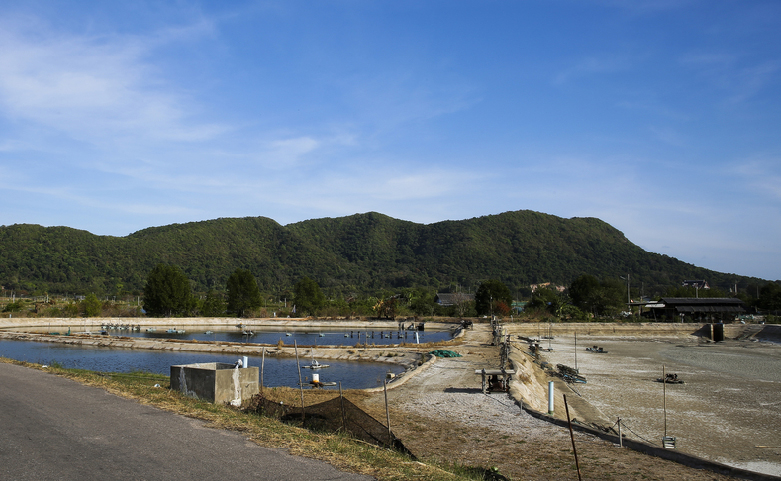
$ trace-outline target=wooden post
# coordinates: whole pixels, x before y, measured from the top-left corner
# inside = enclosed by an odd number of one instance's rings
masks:
[[[575,442],[570,418],[566,396],[566,394],[563,395],[565,405],[565,409],[567,417],[568,424],[574,456],[575,459],[577,472],[579,481],[582,479],[581,476]]]
[[[297,342],[298,341],[294,340],[294,345],[297,365],[299,381],[300,389],[301,402],[302,412],[302,423],[305,419],[304,395],[303,388],[303,384],[301,374],[301,368],[300,366],[297,346]]]
[[[263,395],[264,377],[265,352],[265,347],[263,347],[262,352],[262,358],[260,376],[260,390],[261,396]]]

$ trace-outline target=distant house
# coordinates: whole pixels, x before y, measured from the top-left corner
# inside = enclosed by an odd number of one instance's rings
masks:
[[[710,288],[706,280],[684,280],[682,284],[683,287],[694,287],[697,289],[710,289]]]
[[[656,319],[662,318],[678,322],[688,321],[695,322],[707,322],[732,320],[737,316],[745,313],[744,304],[740,299],[734,298],[662,298],[658,303],[645,305],[646,309],[650,310]]]
[[[437,293],[435,297],[435,302],[440,305],[444,307],[452,306],[466,303],[467,302],[474,302],[474,294],[470,294],[457,292],[458,293]]]
[[[556,291],[560,293],[565,291],[567,287],[563,286],[553,285],[549,282],[537,284],[530,284],[531,291],[534,292],[538,289],[543,288],[547,288]]]

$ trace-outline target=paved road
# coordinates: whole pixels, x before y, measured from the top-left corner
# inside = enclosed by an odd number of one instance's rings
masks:
[[[184,480],[237,479],[270,480],[368,480],[374,478],[341,472],[324,462],[289,455],[285,451],[259,447],[236,433],[205,427],[203,422],[178,415],[109,394],[101,389],[86,386],[48,373],[11,364],[0,363],[0,480]]]

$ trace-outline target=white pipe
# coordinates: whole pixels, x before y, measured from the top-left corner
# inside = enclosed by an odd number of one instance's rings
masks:
[[[554,411],[554,382],[549,380],[548,385],[548,413],[549,415],[553,415]]]
[[[243,366],[241,367],[247,368],[248,366],[248,356],[243,356]]]

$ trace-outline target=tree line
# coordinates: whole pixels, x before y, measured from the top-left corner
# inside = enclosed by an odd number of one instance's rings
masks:
[[[254,314],[263,306],[263,299],[256,279],[249,270],[236,269],[228,279],[225,298],[211,290],[204,298],[199,298],[193,294],[190,281],[179,266],[160,263],[149,272],[143,291],[143,308],[147,316],[158,317],[176,317],[197,315],[207,317],[217,317],[228,315],[243,317]],[[303,316],[328,314],[337,315],[370,315],[392,319],[404,311],[418,315],[445,314],[434,301],[434,297],[423,290],[409,290],[403,295],[386,293],[378,298],[370,298],[362,302],[357,299],[327,300],[317,282],[306,276],[297,281],[293,289],[290,308],[279,314]],[[480,315],[494,314],[507,315],[513,302],[511,292],[500,280],[489,280],[478,287],[473,305],[461,313]],[[373,302],[370,313],[364,309]]]
[[[156,317],[181,317],[186,316],[219,317],[229,316],[244,317],[302,317],[307,316],[336,317],[367,316],[390,319],[400,316],[436,316],[461,317],[518,315],[529,317],[543,317],[574,321],[616,317],[628,311],[627,300],[639,300],[643,295],[642,291],[616,278],[599,278],[589,274],[580,275],[565,289],[542,287],[532,291],[522,313],[514,309],[514,297],[507,285],[498,279],[490,279],[480,283],[473,296],[465,295],[460,291],[450,297],[455,301],[448,306],[437,304],[434,290],[423,288],[384,289],[372,296],[327,297],[316,281],[306,276],[298,280],[291,291],[283,292],[284,300],[262,293],[257,278],[247,269],[236,269],[229,275],[226,292],[195,293],[193,282],[178,265],[159,263],[147,274],[143,290],[134,306],[99,300],[94,293],[60,307],[48,307],[42,302],[36,302],[28,310],[49,317],[130,317],[144,315]],[[748,307],[776,312],[781,310],[781,282],[772,282],[756,288],[756,297],[741,293],[726,293],[719,289],[700,289],[697,293],[693,287],[671,286],[662,295],[666,297],[739,297]],[[20,300],[3,305],[3,313],[25,312],[25,301]]]

